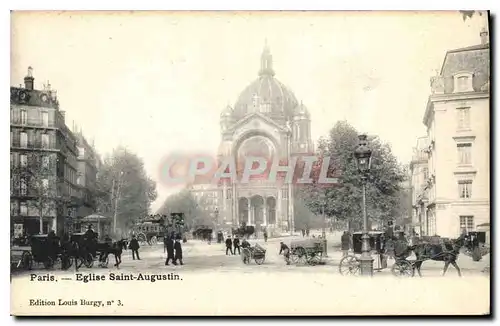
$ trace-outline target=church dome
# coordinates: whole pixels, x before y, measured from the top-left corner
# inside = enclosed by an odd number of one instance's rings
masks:
[[[234,114],[238,119],[250,113],[257,112],[273,117],[287,119],[293,116],[294,110],[297,106],[298,102],[292,91],[274,77],[275,73],[272,67],[272,56],[266,44],[261,57],[261,68],[259,72],[259,77],[244,89],[237,101],[234,108]]]
[[[304,119],[302,118],[308,119],[310,118],[310,114],[306,106],[301,102],[300,105],[297,106],[294,111],[294,115],[295,119]]]

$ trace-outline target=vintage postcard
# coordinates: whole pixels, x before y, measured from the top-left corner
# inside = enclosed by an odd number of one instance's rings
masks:
[[[490,52],[489,13],[485,11],[396,12],[314,11],[249,12],[89,11],[12,11],[11,16],[10,157],[11,314],[16,316],[55,315],[251,316],[468,315],[490,315]]]

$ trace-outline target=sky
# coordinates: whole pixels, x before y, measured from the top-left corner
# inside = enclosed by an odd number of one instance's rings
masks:
[[[66,111],[66,123],[73,130],[73,121],[94,144],[101,155],[109,153],[117,146],[125,146],[143,159],[147,173],[158,182],[162,158],[174,151],[183,150],[216,152],[220,141],[219,116],[224,106],[234,104],[245,87],[258,77],[260,58],[266,39],[272,54],[276,78],[292,90],[297,98],[307,106],[311,114],[311,129],[313,141],[326,134],[336,121],[346,120],[361,132],[375,134],[391,145],[394,153],[402,163],[409,163],[417,138],[426,134],[422,120],[430,90],[429,80],[440,68],[447,50],[481,43],[479,33],[485,18],[478,16],[464,22],[459,12],[313,12],[106,12],[16,12],[11,15],[11,86],[22,84],[28,66],[32,66],[36,89],[41,89],[47,81],[57,90],[61,109]],[[168,195],[178,190],[157,183],[158,199],[151,205],[154,212]]]

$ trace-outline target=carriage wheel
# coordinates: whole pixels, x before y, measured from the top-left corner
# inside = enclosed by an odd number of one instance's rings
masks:
[[[294,264],[297,264],[298,262],[298,256],[296,252],[294,250],[293,253],[290,253],[290,262]]]
[[[251,253],[249,249],[248,248],[244,248],[242,251],[242,260],[244,264],[248,264],[250,263]]]
[[[339,270],[340,274],[344,276],[347,275],[356,275],[360,273],[360,263],[356,256],[349,255],[345,257],[340,261]]]
[[[308,260],[308,264],[312,266],[314,266],[320,264],[322,256],[322,253],[314,253]]]
[[[23,252],[22,257],[21,256],[19,267],[21,267],[25,270],[31,270],[32,268],[33,262],[33,258],[30,252]]]
[[[308,259],[306,250],[304,248],[300,247],[298,247],[297,249],[296,247],[297,263],[304,264],[308,263]]]
[[[88,255],[87,253],[83,259],[83,261],[84,265],[88,268],[92,268],[94,263],[94,258],[92,254],[88,253]]]
[[[393,265],[391,269],[392,274],[397,277],[413,277],[414,275],[414,269],[412,264],[406,260],[397,260]]]
[[[261,265],[263,264],[265,260],[265,256],[260,257],[256,258],[255,259],[256,264]]]
[[[158,242],[157,238],[158,237],[154,236],[150,239],[150,245],[156,245]]]
[[[43,262],[44,268],[47,269],[52,268],[54,265],[54,260],[50,257],[46,257],[48,258],[44,261]]]

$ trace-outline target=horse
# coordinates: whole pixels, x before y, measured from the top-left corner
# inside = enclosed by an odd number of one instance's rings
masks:
[[[420,269],[424,261],[429,259],[436,261],[443,261],[445,264],[443,269],[442,276],[444,276],[450,264],[454,266],[458,273],[459,277],[461,277],[461,271],[456,261],[458,257],[460,250],[464,244],[464,238],[458,238],[458,239],[442,243],[444,245],[438,244],[422,243],[409,247],[409,249],[412,249],[416,256],[416,260],[413,266],[414,270],[416,269],[420,277],[422,277]]]
[[[122,261],[121,256],[123,252],[123,250],[126,250],[128,246],[128,240],[126,239],[122,239],[120,240],[112,243],[112,245],[108,247],[103,249],[102,261],[107,261],[107,259],[109,254],[113,254],[115,258],[115,262],[114,266],[118,268]]]

